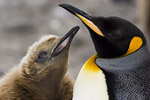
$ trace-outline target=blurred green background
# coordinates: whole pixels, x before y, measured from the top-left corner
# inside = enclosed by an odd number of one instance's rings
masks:
[[[148,32],[149,27],[147,21],[149,21],[148,13],[150,12],[145,7],[146,2],[150,2],[147,0],[0,0],[0,76],[5,72],[12,67],[18,64],[27,51],[29,46],[33,44],[37,40],[44,35],[48,34],[52,34],[60,36],[64,35],[64,34],[74,26],[78,25],[82,27],[74,39],[70,49],[69,62],[69,74],[75,79],[80,69],[87,59],[95,53],[95,51],[87,29],[84,26],[77,18],[69,13],[65,10],[58,6],[58,4],[63,3],[68,3],[73,5],[79,8],[92,15],[99,16],[116,16],[121,17],[130,21],[135,24],[145,33],[147,37],[149,37]]]

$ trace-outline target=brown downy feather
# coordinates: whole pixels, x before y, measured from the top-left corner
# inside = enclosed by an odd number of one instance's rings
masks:
[[[68,66],[68,54],[69,46],[64,49],[61,53],[52,59],[44,62],[36,62],[36,59],[38,59],[39,53],[43,51],[49,52],[48,53],[49,57],[50,56],[61,39],[61,37],[54,36],[50,35],[51,36],[46,36],[41,39],[32,46],[30,48],[26,55],[21,61],[19,65],[13,68],[5,75],[1,78],[0,83],[0,100],[72,100],[73,84],[73,83],[70,77],[66,74]]]

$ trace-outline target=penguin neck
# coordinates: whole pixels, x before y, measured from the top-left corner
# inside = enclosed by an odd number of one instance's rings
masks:
[[[93,56],[89,59],[87,61],[83,66],[77,78],[75,83],[73,96],[73,100],[108,100],[109,97],[108,96],[106,83],[105,76],[103,73],[103,71],[96,65],[95,60],[97,56],[98,55],[95,55]]]
[[[141,100],[146,97],[149,96],[150,92],[149,83],[150,85],[150,73],[149,75],[150,70],[149,66],[150,64],[149,59],[150,61],[150,56],[149,52],[148,47],[144,46],[142,48],[135,52],[127,56],[122,57],[120,58],[108,59],[98,58],[96,59],[96,63],[103,71],[105,75],[106,79],[107,86],[109,97],[112,100],[133,100],[136,98],[139,100]]]
[[[135,69],[135,67],[143,67],[141,66],[137,66],[141,64],[139,63],[143,63],[143,61],[145,61],[150,58],[149,50],[147,46],[144,46],[137,51],[133,53],[126,56],[124,56],[116,58],[97,58],[96,60],[96,64],[102,69],[106,71],[110,71],[109,72],[113,71],[126,70]]]

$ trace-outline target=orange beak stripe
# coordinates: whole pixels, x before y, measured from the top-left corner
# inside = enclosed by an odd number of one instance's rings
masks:
[[[82,21],[95,32],[99,35],[104,37],[103,33],[102,33],[96,25],[91,21],[82,16],[78,14],[75,15],[80,19],[82,20],[80,21]]]

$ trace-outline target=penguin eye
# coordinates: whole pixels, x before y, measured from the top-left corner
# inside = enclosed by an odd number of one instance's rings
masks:
[[[41,53],[40,51],[38,58],[35,60],[38,62],[42,62],[46,60],[47,60],[48,57],[48,53],[44,51],[42,51]]]

